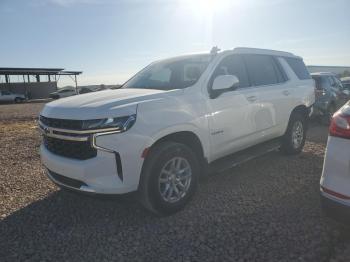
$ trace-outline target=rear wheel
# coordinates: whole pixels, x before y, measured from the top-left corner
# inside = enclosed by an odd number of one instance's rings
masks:
[[[305,143],[306,136],[307,120],[305,116],[299,113],[293,113],[290,118],[286,133],[285,134],[282,139],[282,144],[281,148],[284,153],[289,154],[297,154],[301,152]]]
[[[144,166],[141,178],[139,190],[139,198],[144,207],[153,212],[159,215],[168,215],[176,212],[182,209],[191,199],[196,189],[198,182],[199,166],[197,158],[191,149],[185,145],[173,142],[164,142],[151,149],[150,154],[147,158]]]

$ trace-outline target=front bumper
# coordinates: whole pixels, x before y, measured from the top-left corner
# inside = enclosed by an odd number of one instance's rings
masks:
[[[103,194],[121,194],[137,190],[137,186],[127,185],[117,174],[117,166],[114,154],[102,151],[99,151],[96,157],[86,160],[76,160],[56,155],[47,150],[43,144],[40,148],[42,163],[47,169],[47,176],[55,183],[61,186],[84,192]],[[69,183],[69,179],[81,182],[81,186],[77,183]],[[63,177],[63,179],[58,179],[57,175]]]
[[[78,131],[48,127],[40,121],[39,126],[44,136],[56,139],[56,144],[53,146],[46,143],[42,145],[40,149],[42,162],[48,171],[47,175],[53,182],[61,186],[80,191],[85,192],[101,194],[123,194],[137,190],[143,163],[142,153],[146,146],[151,141],[148,137],[136,133],[111,130],[85,131]],[[94,150],[94,155],[85,156],[83,153],[90,149],[88,142]],[[72,141],[80,144],[63,143],[63,141]],[[62,144],[58,141],[62,140]],[[73,182],[78,180],[78,183]],[[81,146],[83,142],[84,147]]]
[[[350,224],[350,206],[346,205],[342,203],[327,197],[321,193],[321,204],[323,212],[329,217],[338,222],[343,224],[348,225]]]

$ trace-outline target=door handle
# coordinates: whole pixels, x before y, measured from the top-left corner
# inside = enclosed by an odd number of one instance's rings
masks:
[[[281,93],[283,93],[283,95],[287,96],[291,93],[287,90],[285,90]]]
[[[247,99],[249,102],[253,102],[257,100],[257,97],[255,96],[248,96]]]

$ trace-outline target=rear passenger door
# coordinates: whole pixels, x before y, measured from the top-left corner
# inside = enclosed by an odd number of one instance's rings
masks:
[[[254,117],[255,128],[258,135],[259,142],[265,141],[280,135],[284,130],[284,126],[289,119],[290,109],[293,103],[292,99],[293,95],[293,88],[288,84],[287,77],[277,57],[269,55],[251,54],[246,54],[244,57],[249,77],[253,88],[257,90],[257,100],[260,106],[255,108]]]

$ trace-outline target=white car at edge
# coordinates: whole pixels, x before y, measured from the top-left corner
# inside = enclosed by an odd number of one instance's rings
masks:
[[[123,85],[121,89],[104,91],[61,99],[47,104],[41,113],[39,124],[43,134],[43,142],[41,146],[41,157],[49,178],[61,187],[82,192],[101,194],[120,194],[137,191],[140,200],[146,208],[158,214],[170,214],[183,208],[195,192],[199,177],[208,168],[220,162],[223,157],[232,156],[232,161],[242,161],[242,156],[252,152],[268,151],[278,146],[285,152],[291,154],[299,153],[304,145],[308,119],[314,102],[314,84],[301,58],[290,53],[270,50],[247,48],[236,48],[231,50],[201,54],[181,56],[154,62],[142,70]]]
[[[327,215],[343,223],[349,223],[350,213],[350,102],[348,102],[334,114],[330,125],[326,151],[324,162],[323,170],[320,182],[321,198],[323,208]]]

